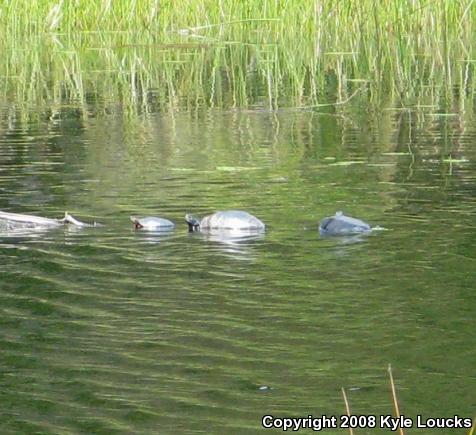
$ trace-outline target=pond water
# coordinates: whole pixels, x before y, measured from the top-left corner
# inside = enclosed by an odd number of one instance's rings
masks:
[[[0,234],[1,374],[1,433],[259,433],[262,415],[289,416],[341,415],[346,411],[340,387],[345,387],[352,414],[391,414],[393,410],[387,366],[392,365],[401,412],[407,416],[442,417],[473,417],[476,412],[475,263],[476,124],[473,113],[451,116],[434,113],[429,109],[364,111],[358,98],[345,106],[320,110],[234,110],[200,109],[131,115],[118,110],[109,114],[70,105],[28,117],[4,108],[0,128],[0,210],[61,218],[65,210],[84,221],[99,221],[103,227]],[[268,224],[263,237],[236,240],[188,233],[184,213],[204,214],[225,209],[244,209]],[[361,237],[322,238],[317,230],[319,220],[340,210],[386,229]],[[128,216],[160,215],[176,222],[175,232],[162,234],[134,231]],[[419,434],[452,432],[420,428]]]

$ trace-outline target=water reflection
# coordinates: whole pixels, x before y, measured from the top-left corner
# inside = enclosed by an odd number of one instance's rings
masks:
[[[143,229],[137,230],[133,230],[134,236],[135,237],[144,242],[154,244],[158,244],[164,241],[172,239],[175,235],[175,228],[168,228],[170,229],[154,230],[149,230]]]
[[[262,241],[265,237],[265,230],[251,230],[229,229],[207,229],[199,232],[189,233],[191,238],[192,237],[200,238],[208,242],[211,242],[223,252],[233,258],[241,260],[253,260],[253,249],[256,245],[257,242]]]
[[[56,230],[53,228],[44,227],[28,228],[23,227],[11,228],[5,228],[0,225],[0,244],[3,244],[3,240],[10,243],[18,243],[26,240],[44,237],[48,232]],[[55,229],[58,230],[58,228]]]
[[[368,232],[370,233],[366,233],[347,235],[333,235],[319,234],[322,239],[330,240],[336,245],[347,245],[361,243],[366,242],[367,238],[372,233]]]

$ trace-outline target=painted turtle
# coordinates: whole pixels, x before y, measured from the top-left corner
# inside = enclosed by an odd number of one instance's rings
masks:
[[[142,229],[152,231],[167,231],[171,230],[175,228],[175,224],[171,221],[167,219],[158,217],[148,217],[138,218],[131,216],[130,218],[134,225],[136,229]]]
[[[186,214],[185,219],[189,227],[189,231],[192,232],[202,230],[216,230],[261,231],[265,230],[265,224],[256,217],[245,211],[233,210],[228,210],[226,211],[219,211],[200,219],[190,214]]]

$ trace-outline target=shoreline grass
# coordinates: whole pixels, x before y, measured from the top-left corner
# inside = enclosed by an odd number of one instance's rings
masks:
[[[168,110],[183,107],[312,107],[346,100],[359,89],[365,91],[370,105],[377,107],[390,98],[396,106],[435,105],[443,97],[449,100],[471,96],[474,91],[476,56],[473,42],[476,36],[476,1],[464,0],[381,2],[370,0],[338,2],[327,0],[284,2],[274,0],[234,2],[227,0],[186,1],[177,6],[174,2],[153,0],[84,2],[5,0],[0,2],[0,49],[4,55],[0,65],[0,79],[3,83],[2,100],[30,107],[71,102],[82,104],[87,101],[117,102],[133,111]]]

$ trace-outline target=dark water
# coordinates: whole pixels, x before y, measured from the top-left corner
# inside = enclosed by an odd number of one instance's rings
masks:
[[[40,233],[0,235],[0,303],[2,307],[0,345],[0,433],[218,433],[258,433],[263,414],[279,416],[341,415],[345,410],[340,387],[346,388],[352,414],[392,414],[392,402],[386,366],[392,364],[401,411],[407,416],[442,417],[473,417],[476,412],[475,260],[476,123],[472,114],[450,117],[422,111],[366,113],[356,106],[319,113],[314,111],[212,110],[133,116],[123,114],[99,115],[65,107],[54,116],[21,117],[5,110],[0,127],[0,210],[61,218],[65,210],[85,221],[97,220],[106,226],[81,230],[63,228]],[[268,224],[265,237],[238,241],[188,234],[183,218],[186,211],[201,215],[220,209],[246,209]],[[365,237],[321,239],[317,231],[318,220],[339,210],[387,229]],[[173,234],[155,234],[133,231],[129,215],[165,216],[178,224]],[[412,433],[465,433],[470,430],[414,429]],[[363,429],[356,433],[390,433]]]

